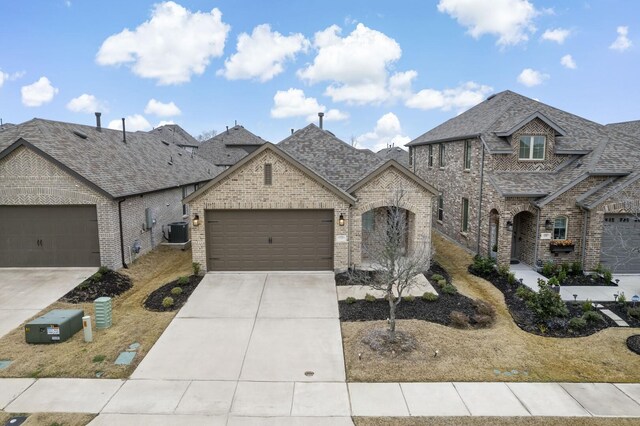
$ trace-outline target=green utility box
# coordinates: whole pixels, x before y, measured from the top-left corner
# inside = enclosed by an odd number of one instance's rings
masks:
[[[83,325],[82,318],[84,315],[84,310],[52,310],[46,314],[30,322],[25,325],[25,338],[27,343],[57,343],[66,341],[76,333],[82,329]]]

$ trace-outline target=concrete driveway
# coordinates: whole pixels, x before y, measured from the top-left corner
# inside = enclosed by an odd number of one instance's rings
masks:
[[[115,420],[124,421],[126,415],[202,415],[232,424],[251,419],[255,421],[270,419],[275,424],[351,424],[349,399],[347,390],[334,274],[330,272],[304,273],[257,273],[209,273],[132,375],[106,406],[93,424]]]
[[[0,268],[0,338],[8,333],[61,297],[95,272],[97,268],[86,268]]]

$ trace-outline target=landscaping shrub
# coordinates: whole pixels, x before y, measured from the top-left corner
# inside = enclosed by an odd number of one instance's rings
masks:
[[[583,302],[582,302],[581,306],[583,313],[585,313],[593,310],[593,305],[591,300],[588,299]]]
[[[610,283],[612,281],[613,277],[611,270],[605,268],[602,273],[603,275],[603,277],[607,283]]]
[[[438,299],[438,295],[434,293],[430,292],[425,292],[422,296],[422,298],[424,301],[431,302],[435,301]]]
[[[558,285],[564,283],[567,278],[568,274],[566,270],[563,267],[554,278],[555,278],[558,283]]]
[[[166,308],[172,307],[174,303],[174,299],[171,297],[165,297],[162,302],[162,306]]]
[[[552,262],[548,261],[544,263],[542,270],[542,275],[549,278],[555,275],[556,271],[556,265]]]
[[[352,304],[356,303],[356,298],[354,297],[347,297],[345,300],[346,303],[348,304]]]
[[[632,307],[627,309],[627,315],[629,316],[637,319],[640,320],[640,307]]]
[[[622,305],[625,305],[626,303],[626,296],[622,293],[618,296],[617,301],[618,303]]]
[[[513,272],[509,272],[507,275],[507,280],[508,284],[512,285],[512,286],[517,284],[517,282],[518,282],[514,273]]]
[[[486,302],[482,300],[477,299],[473,301],[473,303],[474,307],[478,315],[489,316],[487,317],[494,318],[496,314],[494,307]]]
[[[457,293],[457,291],[456,287],[451,284],[447,283],[445,283],[441,288],[441,292],[445,294],[452,295]]]
[[[104,275],[100,272],[97,272],[93,274],[90,279],[93,283],[97,283],[101,281],[103,276]]]
[[[188,276],[183,276],[178,278],[177,283],[179,285],[188,285],[190,280]]]
[[[201,268],[201,264],[197,262],[192,262],[192,267],[194,275],[198,276],[200,274]]]
[[[603,273],[604,269],[604,268],[601,263],[598,263],[594,269],[594,272],[599,273],[597,274]]]
[[[587,325],[587,321],[584,319],[580,317],[574,317],[576,318],[572,318],[569,322],[569,328],[575,330],[579,330],[584,329]]]
[[[603,322],[604,320],[603,316],[599,313],[595,311],[587,311],[582,315],[582,319],[583,319],[588,323],[594,323]]]
[[[516,291],[516,296],[520,298],[525,301],[529,301],[535,294],[535,292],[528,287],[523,285],[519,287],[518,287]]]
[[[494,320],[494,318],[488,315],[477,314],[472,317],[473,321],[477,324],[478,327],[483,328],[489,327],[493,324]]]
[[[457,328],[468,328],[469,326],[469,317],[465,314],[463,312],[457,311],[451,311],[450,315],[450,319],[453,326]]]
[[[439,274],[433,274],[431,277],[432,280],[436,282],[446,279],[441,275]]]
[[[403,301],[408,302],[413,302],[415,299],[416,298],[412,295],[408,295],[403,297]]]
[[[559,286],[561,282],[557,276],[552,276],[554,277],[549,278],[547,282],[548,285],[552,287]],[[539,286],[541,281],[539,278],[538,282]],[[566,276],[565,274],[565,278],[566,280]]]
[[[367,293],[364,298],[365,301],[370,302],[375,302],[376,300],[376,298],[372,295],[368,293]]]
[[[574,275],[578,275],[582,273],[582,266],[581,262],[577,261],[571,264],[571,271]]]
[[[557,317],[566,317],[569,313],[568,309],[565,303],[561,298],[559,294],[552,290],[551,286],[539,278],[538,283],[540,288],[538,292],[533,294],[531,298],[527,301],[527,305],[533,312],[537,320],[545,322],[550,319]]]
[[[447,285],[447,281],[444,279],[440,279],[442,280],[437,281],[437,285],[441,287],[443,287]]]
[[[498,266],[498,271],[499,275],[504,277],[508,275],[510,273],[510,269],[509,265],[505,264]]]
[[[176,295],[180,295],[182,292],[183,291],[181,287],[175,287],[171,289],[171,294]]]
[[[471,267],[475,274],[486,276],[490,274],[494,271],[495,260],[490,257],[484,257],[477,255],[473,257],[473,263]]]
[[[105,266],[101,266],[98,270],[97,272],[103,275],[107,274],[110,270]]]

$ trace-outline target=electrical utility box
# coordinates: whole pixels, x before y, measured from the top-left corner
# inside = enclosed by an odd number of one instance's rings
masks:
[[[27,343],[57,343],[66,341],[83,328],[82,318],[84,315],[84,310],[53,310],[25,325],[25,338]]]

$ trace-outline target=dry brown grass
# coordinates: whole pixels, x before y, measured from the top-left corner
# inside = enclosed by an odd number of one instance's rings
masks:
[[[22,425],[29,426],[55,425],[66,426],[86,426],[96,415],[92,414],[74,413],[36,413],[28,415],[27,419]],[[4,424],[12,417],[16,416],[16,414],[11,414],[0,410],[0,424]]]
[[[361,382],[412,381],[531,381],[604,382],[640,382],[640,371],[637,367],[640,357],[627,349],[625,341],[628,336],[639,333],[639,329],[609,328],[591,336],[580,338],[549,338],[533,335],[522,330],[514,323],[508,311],[501,292],[488,282],[467,272],[467,267],[471,262],[471,255],[458,246],[433,233],[437,261],[451,274],[454,285],[465,295],[487,301],[496,308],[496,322],[492,328],[477,330],[461,330],[423,321],[413,320],[398,320],[398,329],[413,334],[420,346],[418,350],[404,357],[391,358],[378,355],[361,342],[362,335],[370,328],[386,326],[385,322],[362,322],[342,323],[343,340],[348,381]],[[496,374],[494,370],[507,371],[518,370],[518,375]],[[434,358],[433,354],[436,349],[440,351],[438,357]],[[362,353],[362,360],[358,359],[358,353]]]
[[[23,327],[18,328],[0,339],[0,359],[8,359],[13,361],[9,368],[0,371],[0,377],[70,377],[87,378],[96,377],[96,372],[101,371],[104,378],[125,378],[129,376],[160,336],[175,315],[175,312],[151,312],[144,309],[143,302],[149,293],[166,283],[180,276],[191,274],[191,250],[181,251],[161,247],[140,258],[128,269],[118,271],[131,276],[134,288],[113,300],[113,326],[105,330],[94,330],[93,343],[84,343],[83,332],[78,332],[73,338],[63,343],[47,345],[33,345],[25,343]],[[114,362],[118,354],[136,341],[141,344],[133,363],[128,366],[115,366]],[[38,316],[51,309],[84,309],[85,313],[94,317],[93,304],[88,303],[76,305],[57,302],[42,311]],[[104,356],[105,360],[101,362],[93,362],[95,356]]]
[[[356,426],[419,426],[426,425],[449,426],[630,426],[640,424],[640,420],[628,418],[600,418],[570,417],[399,417],[391,418],[385,417],[381,418],[371,417],[354,417],[353,419]]]

